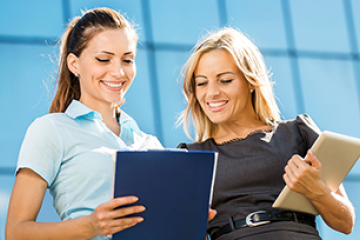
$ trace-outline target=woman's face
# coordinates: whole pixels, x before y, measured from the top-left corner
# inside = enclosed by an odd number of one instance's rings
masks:
[[[242,73],[236,65],[231,54],[230,54],[224,50],[213,50],[202,55],[194,72],[195,80],[195,91],[196,97],[202,109],[210,120],[214,123],[221,125],[222,124],[228,124],[250,115],[253,111],[250,89],[250,84],[247,82]]]
[[[80,101],[89,107],[97,110],[102,104],[112,105],[121,100],[131,84],[135,76],[136,70],[134,59],[135,58],[136,44],[132,36],[127,29],[117,29],[115,30],[106,30],[97,34],[89,41],[87,46],[77,58],[74,54],[69,54],[68,61],[68,65],[71,71],[79,74],[81,93]]]

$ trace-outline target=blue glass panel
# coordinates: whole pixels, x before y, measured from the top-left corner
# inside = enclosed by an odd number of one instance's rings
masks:
[[[191,0],[183,0],[181,1],[149,1],[151,12],[153,35],[154,41],[158,43],[189,44],[193,46],[196,42],[200,33],[207,29],[219,26],[219,20],[216,0],[199,0],[195,1]]]
[[[50,59],[55,48],[52,47],[25,45],[0,44],[0,50],[2,57],[0,60],[0,70],[3,79],[0,91],[0,111],[8,116],[0,118],[0,152],[2,152],[2,157],[1,166],[14,166],[17,159],[19,148],[28,126],[35,118],[48,112],[49,103],[52,96],[54,70],[54,65]]]
[[[55,208],[53,206],[53,198],[49,192],[49,190],[47,190],[39,213],[37,219],[38,222],[56,222],[60,221],[60,218],[56,212]]]
[[[357,41],[357,45],[358,51],[360,48],[360,14],[358,14],[360,11],[360,1],[356,0],[351,0],[350,2],[352,7],[352,11],[353,21],[355,29],[355,34]]]
[[[149,77],[149,72],[146,51],[142,50],[139,50],[136,57],[137,74],[128,92],[125,97],[126,101],[122,108],[123,110],[137,121],[140,127],[144,132],[153,134],[154,135],[156,134],[155,130],[154,119],[154,111],[152,98],[151,87],[151,81]]]
[[[139,35],[141,41],[145,40],[144,24],[143,22],[141,6],[141,0],[124,1],[112,0],[104,0],[100,1],[96,0],[77,0],[75,1],[71,1],[71,17],[73,17],[81,15],[81,10],[87,10],[92,9],[98,7],[106,7],[111,8],[121,13],[126,15],[128,20],[129,20],[140,26],[138,30]]]
[[[292,0],[289,2],[290,6],[294,29],[295,42],[296,48],[303,50],[321,51],[340,52],[350,52],[350,49],[344,11],[343,2],[342,0],[331,0],[333,1],[323,0],[314,1],[312,0],[304,0],[300,1]]]
[[[156,54],[160,99],[162,127],[164,136],[163,144],[167,147],[176,147],[181,142],[189,142],[181,126],[177,128],[175,124],[179,115],[185,108],[186,104],[185,99],[182,93],[182,85],[179,80],[180,71],[188,56],[187,53],[180,52],[158,51]]]
[[[296,102],[291,72],[290,60],[286,57],[274,57],[265,55],[265,59],[267,63],[268,68],[270,68],[273,74],[272,79],[275,83],[274,87],[275,93],[278,101],[279,108],[281,112],[281,119],[294,119],[297,113],[296,108]]]
[[[0,1],[0,34],[3,35],[47,37],[52,37],[56,38],[61,34],[63,18],[62,7],[61,1],[50,1],[34,0],[30,1],[26,0],[18,0],[16,1]]]
[[[353,63],[350,61],[303,59],[299,60],[303,92],[306,112],[310,114],[321,130],[328,130],[360,138],[360,129],[359,125],[360,119],[358,95],[355,80],[353,74]],[[360,165],[358,165],[357,172],[360,173]]]
[[[281,4],[281,0],[254,0],[250,1],[246,0],[228,0],[226,1],[228,24],[231,26],[235,26],[245,33],[247,33],[257,46],[263,48],[274,48],[285,49],[287,48],[285,31],[283,20],[284,22]]]

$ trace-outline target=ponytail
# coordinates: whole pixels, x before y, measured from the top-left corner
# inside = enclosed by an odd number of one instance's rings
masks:
[[[68,51],[71,38],[73,32],[74,26],[78,21],[81,17],[77,17],[71,22],[70,22],[66,31],[63,35],[61,39],[59,65],[58,72],[56,78],[56,85],[55,85],[57,89],[56,93],[49,110],[50,113],[61,112],[65,112],[65,111],[73,99],[78,100],[80,99],[80,87],[79,80],[69,69],[67,65],[67,57],[69,53]]]

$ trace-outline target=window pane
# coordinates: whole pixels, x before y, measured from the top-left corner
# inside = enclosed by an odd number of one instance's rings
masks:
[[[327,130],[344,134],[360,138],[360,131],[359,124],[360,120],[359,107],[359,101],[356,83],[353,74],[353,64],[351,61],[304,59],[300,59],[300,68],[306,113],[307,111],[322,130]],[[354,168],[360,174],[360,165]]]
[[[0,71],[4,80],[0,89],[0,111],[4,113],[8,113],[6,118],[0,118],[0,149],[4,161],[0,161],[2,166],[15,166],[21,142],[30,123],[36,118],[48,112],[49,105],[53,89],[54,65],[51,61],[54,48],[50,47],[34,45],[6,44],[0,44],[0,51],[2,55],[7,57],[0,58]]]
[[[265,59],[267,63],[268,69],[270,68],[273,74],[272,79],[275,83],[274,88],[277,99],[278,105],[281,112],[281,119],[293,119],[297,116],[296,101],[294,91],[293,82],[291,72],[290,60],[286,57],[274,57],[265,55]]]
[[[164,138],[163,144],[167,147],[176,147],[181,142],[187,142],[189,141],[180,125],[177,129],[175,124],[179,115],[185,108],[186,104],[185,99],[182,93],[182,84],[178,81],[181,68],[188,56],[188,53],[165,51],[158,51],[156,54],[160,99],[162,127]]]
[[[151,13],[154,42],[159,43],[186,44],[195,45],[199,35],[205,29],[211,28],[219,26],[219,19],[217,5],[217,0],[199,0],[195,1],[191,0],[183,0],[181,1],[149,1]]]
[[[63,18],[61,1],[50,1],[34,0],[30,1],[26,0],[8,1],[2,0],[4,1],[0,1],[0,34],[3,35],[28,36],[33,37],[54,37],[55,39],[60,35],[63,30],[62,26]]]
[[[56,212],[56,211],[53,205],[53,198],[49,192],[49,190],[47,190],[45,194],[43,202],[38,216],[37,219],[38,222],[56,222],[60,221],[60,218]]]
[[[360,1],[358,0],[352,0],[350,1],[352,8],[352,14],[355,28],[355,32],[356,31],[354,35],[356,36],[357,40],[357,45],[358,51],[360,48],[360,14],[358,14],[360,11]]]
[[[328,130],[350,135],[356,137],[360,137],[360,131],[359,124],[360,120],[359,111],[359,102],[356,87],[356,83],[353,74],[353,66],[351,61],[307,59],[299,59],[300,70],[306,111],[314,118],[319,126],[323,130]]]
[[[326,0],[319,0],[315,1],[311,0],[303,0],[299,1],[295,0],[291,0],[289,3],[290,5],[295,37],[295,44],[298,49],[305,50],[319,51],[342,52],[350,52],[350,49],[344,11],[343,2],[342,0],[334,0],[330,1]]]
[[[281,2],[280,0],[230,0],[226,0],[226,9],[228,17],[228,23],[230,26],[234,26],[250,36],[250,39],[253,39],[256,45],[261,48],[278,48],[283,49],[287,48],[286,42],[286,38],[283,20],[283,16]]]
[[[130,88],[126,94],[126,103],[120,108],[123,110],[137,121],[142,131],[151,134],[156,135],[155,129],[154,116],[155,112],[154,110],[152,94],[151,89],[151,80],[148,67],[147,55],[146,51],[142,50],[138,50],[135,61],[136,61],[137,73],[135,78]],[[157,119],[160,116],[156,116]]]

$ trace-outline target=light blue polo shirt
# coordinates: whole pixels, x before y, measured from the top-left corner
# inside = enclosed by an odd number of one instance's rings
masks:
[[[30,126],[23,141],[18,161],[17,170],[26,167],[34,171],[47,181],[50,192],[54,198],[54,207],[62,220],[67,220],[90,214],[99,204],[109,201],[112,197],[112,192],[114,165],[112,154],[115,150],[137,148],[145,138],[146,144],[150,144],[152,148],[163,148],[156,138],[142,132],[135,121],[122,111],[119,121],[121,126],[120,137],[111,132],[101,120],[101,115],[74,99],[67,109],[65,113],[56,113],[48,114],[35,120]]]

